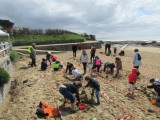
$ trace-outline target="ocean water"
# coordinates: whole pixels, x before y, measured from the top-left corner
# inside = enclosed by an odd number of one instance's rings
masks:
[[[96,39],[99,41],[144,41],[148,42],[155,41],[160,42],[160,36],[155,36],[157,37],[132,37],[118,38],[109,38],[97,37]]]

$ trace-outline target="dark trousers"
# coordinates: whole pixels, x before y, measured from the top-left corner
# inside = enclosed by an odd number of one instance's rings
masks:
[[[76,57],[76,51],[73,51],[73,57]]]
[[[36,66],[36,59],[32,59],[32,60],[31,66],[33,66],[31,67]]]
[[[141,75],[140,74],[139,70],[139,66],[134,66],[134,68],[137,68],[137,76]]]
[[[83,65],[84,73],[86,73],[86,71],[87,63],[82,63]]]
[[[91,64],[92,62],[92,58],[94,61],[95,54],[91,54],[90,58]]]

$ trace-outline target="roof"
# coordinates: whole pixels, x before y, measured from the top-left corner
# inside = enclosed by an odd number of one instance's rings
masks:
[[[0,36],[9,36],[9,34],[5,32],[4,33],[1,29],[0,32]]]

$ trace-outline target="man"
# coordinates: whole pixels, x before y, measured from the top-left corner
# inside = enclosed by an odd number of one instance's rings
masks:
[[[93,99],[94,93],[94,91],[97,99],[97,100],[96,104],[99,105],[100,104],[99,95],[100,90],[100,86],[97,80],[94,79],[88,76],[86,76],[85,79],[88,83],[82,88],[85,89],[87,87],[91,87],[92,88],[92,92],[91,95]]]
[[[135,52],[133,56],[133,65],[135,69],[136,67],[138,71],[137,72],[137,78],[140,74],[139,69],[139,66],[143,65],[142,64],[141,60],[142,58],[140,53],[138,49],[135,49],[134,52]]]
[[[79,92],[79,88],[83,87],[82,86],[82,83],[80,82],[73,82],[73,84],[66,84],[68,83],[60,85],[59,92],[64,96],[65,100],[66,98],[70,100],[71,104],[71,111],[74,112],[75,112],[75,107],[74,102],[75,104],[75,98],[73,94],[76,94],[76,97],[78,101],[79,104],[80,102]],[[64,101],[64,106],[66,102],[67,101]]]
[[[77,57],[76,56],[77,47],[75,43],[72,47],[73,55],[73,57]]]
[[[160,81],[157,79],[152,78],[151,80],[150,78],[150,81],[151,85],[148,85],[147,88],[154,88],[154,89],[158,94],[157,98],[157,102],[160,102]]]

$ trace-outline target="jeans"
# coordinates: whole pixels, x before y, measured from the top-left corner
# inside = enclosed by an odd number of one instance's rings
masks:
[[[64,97],[69,99],[72,105],[75,101],[75,99],[72,93],[67,90],[67,88],[61,87],[60,86],[59,91]]]

